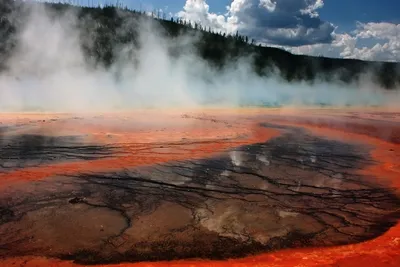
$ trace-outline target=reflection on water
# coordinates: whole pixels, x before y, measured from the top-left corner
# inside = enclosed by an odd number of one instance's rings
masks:
[[[357,171],[372,163],[367,149],[344,143],[315,137],[303,130],[281,126],[282,135],[267,142],[241,147],[216,157],[200,160],[183,161],[106,173],[84,173],[32,183],[19,191],[19,198],[3,196],[0,200],[1,210],[8,214],[0,225],[0,253],[20,255],[34,254],[72,259],[82,263],[177,259],[198,257],[216,259],[242,256],[290,247],[324,246],[354,243],[379,236],[397,221],[400,201],[390,190],[373,183],[366,177],[359,175]],[[274,128],[270,123],[264,126]],[[51,247],[51,251],[44,248]]]

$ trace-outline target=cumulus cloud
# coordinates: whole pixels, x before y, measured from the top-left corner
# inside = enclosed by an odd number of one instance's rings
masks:
[[[271,12],[275,11],[276,6],[276,2],[274,2],[271,0],[260,0],[260,5],[265,8],[269,11]]]
[[[294,48],[285,48],[294,53],[298,54],[321,55],[333,57],[349,58],[366,60],[385,61],[400,61],[400,24],[396,24],[384,22],[376,23],[363,23],[357,22],[355,30],[349,33],[335,34],[332,44],[325,44],[307,45]]]
[[[354,48],[353,52],[354,56],[358,58],[375,60],[394,61],[400,61],[400,24],[396,24],[384,22],[379,23],[357,23],[357,28],[354,32],[356,39],[372,39],[376,40],[376,44],[371,47]]]
[[[320,18],[318,11],[324,6],[323,0],[233,0],[227,8],[226,14],[218,14],[211,12],[206,0],[187,0],[183,10],[176,15],[185,20],[199,23],[214,30],[229,33],[239,32],[268,46],[280,47],[297,54],[320,55],[331,57],[354,58],[367,60],[390,61],[400,61],[400,24],[396,24],[384,22],[376,23],[356,23],[354,31],[345,33],[337,33],[338,28],[331,23]]]
[[[298,46],[311,44],[326,43],[330,43],[333,39],[334,25],[319,18],[318,9],[323,7],[323,0],[233,0],[231,4],[227,8],[227,12],[224,16],[209,12],[209,6],[205,0],[187,0],[182,12],[178,12],[178,16],[184,19],[197,22],[210,27],[230,33],[237,31],[244,35],[250,36],[260,42],[276,45]]]
[[[214,30],[226,32],[230,33],[236,30],[229,27],[230,25],[230,20],[223,15],[218,14],[209,12],[209,6],[205,0],[187,0],[184,6],[182,11],[178,12],[177,16],[182,19],[187,21],[191,21],[193,23],[199,23],[206,27],[210,27]]]

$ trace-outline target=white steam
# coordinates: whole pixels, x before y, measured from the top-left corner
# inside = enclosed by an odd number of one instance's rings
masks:
[[[219,106],[265,105],[398,105],[400,97],[398,93],[388,93],[380,90],[366,79],[358,85],[343,87],[321,83],[311,85],[304,83],[287,83],[276,77],[260,77],[253,73],[249,58],[243,58],[233,63],[222,71],[216,71],[206,62],[193,52],[192,44],[195,38],[186,36],[173,41],[168,41],[160,35],[155,23],[143,22],[140,28],[140,49],[137,53],[139,64],[133,64],[129,54],[130,46],[118,47],[117,60],[109,70],[101,67],[94,68],[86,63],[81,46],[80,33],[77,26],[78,20],[73,11],[68,11],[61,17],[54,19],[48,10],[36,5],[30,12],[29,20],[18,32],[18,48],[7,63],[8,70],[0,75],[0,111],[24,111],[38,109],[48,111],[103,111],[149,107],[203,107],[208,105]],[[169,48],[180,46],[181,55],[177,58],[170,55]],[[114,74],[119,71],[119,78]]]

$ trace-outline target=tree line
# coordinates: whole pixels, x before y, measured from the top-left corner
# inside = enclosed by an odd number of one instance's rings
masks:
[[[74,9],[78,15],[82,37],[91,36],[91,41],[82,38],[82,47],[88,60],[95,65],[101,64],[106,67],[112,65],[117,54],[116,47],[129,44],[137,48],[140,44],[137,30],[139,21],[148,20],[158,24],[163,30],[166,41],[184,35],[199,35],[194,44],[197,53],[204,59],[217,68],[222,68],[237,61],[238,58],[250,57],[254,72],[261,76],[275,75],[277,69],[281,78],[289,82],[296,81],[302,81],[311,83],[323,80],[328,82],[347,83],[355,81],[367,72],[372,73],[372,79],[383,87],[389,89],[397,88],[400,84],[400,64],[389,62],[374,62],[351,59],[343,59],[297,55],[292,54],[282,49],[260,45],[253,39],[239,33],[230,34],[207,27],[198,22],[185,20],[181,18],[169,17],[163,12],[155,10],[151,12],[132,10],[118,2],[114,4],[107,3],[103,6],[90,6],[90,0],[86,6],[83,0],[70,3],[35,3],[42,5],[51,10],[56,14],[64,12],[68,8]],[[20,8],[28,3],[17,0],[3,0],[0,4],[0,56],[1,62],[6,62],[7,57],[12,53],[15,43],[16,22],[8,20],[9,14],[13,11],[13,17],[22,20],[26,17],[23,13],[25,9]],[[179,50],[172,53],[179,54]]]

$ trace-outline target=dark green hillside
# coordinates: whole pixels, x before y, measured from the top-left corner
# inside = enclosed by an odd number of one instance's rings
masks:
[[[150,20],[160,25],[167,41],[183,34],[196,36],[195,48],[198,54],[217,68],[223,68],[228,63],[235,62],[236,57],[251,56],[254,71],[261,75],[269,75],[274,67],[277,67],[282,78],[288,81],[306,81],[311,82],[317,78],[332,82],[350,82],[356,80],[359,76],[368,72],[372,72],[373,79],[383,87],[390,89],[400,85],[400,63],[391,63],[373,62],[345,59],[334,59],[330,58],[295,55],[280,49],[253,45],[253,40],[239,34],[230,36],[220,33],[215,33],[208,29],[203,29],[201,25],[192,26],[182,21],[176,21],[172,19],[151,17],[139,12],[110,6],[105,8],[99,8],[79,7],[60,4],[48,4],[36,3],[36,5],[44,5],[49,9],[53,11],[55,16],[62,13],[69,8],[75,10],[79,18],[79,26],[82,37],[82,46],[88,61],[94,65],[110,66],[114,61],[117,53],[122,45],[131,44],[135,47],[139,47],[137,27],[139,20]],[[2,0],[0,4],[0,58],[3,70],[6,66],[6,59],[12,53],[16,43],[15,38],[15,25],[22,23],[25,17],[24,12],[24,2],[10,0]],[[180,53],[180,49],[176,49],[172,54]]]

